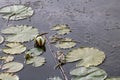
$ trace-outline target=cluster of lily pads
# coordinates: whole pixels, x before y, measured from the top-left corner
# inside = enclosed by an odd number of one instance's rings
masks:
[[[13,73],[15,73],[23,69],[23,64],[19,62],[15,62],[14,59],[15,57],[12,55],[19,55],[23,53],[25,53],[25,63],[27,64],[31,64],[35,67],[39,67],[43,65],[45,62],[45,58],[41,56],[44,51],[45,41],[46,41],[44,35],[40,35],[38,29],[35,28],[31,26],[25,25],[16,25],[14,26],[9,26],[8,28],[1,30],[1,32],[3,35],[0,35],[0,44],[6,43],[5,44],[5,48],[2,49],[2,52],[8,55],[2,56],[1,55],[0,59],[2,62],[1,67],[0,65],[1,71],[0,76],[0,80],[19,80],[19,78],[18,76]],[[65,64],[78,61],[77,65],[76,63],[76,68],[70,71],[70,75],[72,75],[72,79],[70,80],[120,80],[120,78],[107,78],[107,74],[104,70],[97,67],[95,67],[99,65],[104,61],[105,57],[105,53],[95,48],[86,47],[82,47],[73,49],[73,47],[75,47],[77,43],[78,42],[70,38],[62,37],[65,35],[70,33],[71,31],[70,27],[68,25],[64,24],[59,24],[54,26],[49,30],[56,31],[56,34],[51,37],[50,38],[50,43],[55,45],[56,48],[61,49],[71,49],[65,56]],[[2,18],[9,20],[19,20],[31,17],[35,11],[31,9],[33,8],[23,5],[11,5],[13,6],[8,6],[1,8],[0,9],[0,14],[2,14]],[[30,49],[26,49],[28,48],[23,44],[33,40],[37,46],[34,47]],[[48,78],[48,80],[62,80],[62,79],[58,77],[54,77],[52,78]]]

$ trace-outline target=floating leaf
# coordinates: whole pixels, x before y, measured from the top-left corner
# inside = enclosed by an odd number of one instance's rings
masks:
[[[69,38],[65,38],[63,39],[62,39],[55,45],[57,48],[61,48],[65,49],[74,47],[76,44],[76,42]]]
[[[58,24],[54,26],[50,29],[55,31],[59,30],[62,30],[69,27],[67,26],[69,25],[63,24]]]
[[[28,7],[24,5],[12,5],[10,6],[6,6],[0,9],[0,14],[4,14],[2,16],[3,18],[9,20],[7,19],[12,20],[19,20],[27,18],[32,16],[34,12],[31,7]]]
[[[105,80],[120,80],[120,77],[115,77],[117,78],[108,78]]]
[[[46,80],[63,80],[59,77],[54,77],[53,78],[49,78]]]
[[[26,50],[26,47],[20,43],[8,43],[5,45],[9,48],[4,48],[3,51],[4,52],[8,54],[20,54]]]
[[[64,24],[60,24],[62,25],[59,24],[55,26],[53,26],[51,30],[57,31],[57,34],[62,35],[69,34],[71,31],[69,27],[67,26],[69,25]]]
[[[64,38],[61,38],[61,37],[57,35],[52,35],[54,36],[50,36],[50,43],[55,43],[60,40]]]
[[[10,62],[14,60],[14,57],[12,56],[3,56],[5,57],[1,57],[0,59],[4,61],[4,63]]]
[[[87,67],[79,67],[81,68],[77,68],[71,71],[70,72],[71,75],[73,75],[73,78],[70,80],[103,80],[107,77],[107,73],[103,70],[99,68],[95,67],[91,67],[85,68]]]
[[[16,75],[11,74],[13,73],[0,73],[0,80],[19,80],[19,77]]]
[[[66,55],[66,61],[68,62],[72,62],[80,60],[79,63],[75,66],[83,66],[87,67],[92,66],[96,66],[102,63],[105,58],[105,56],[104,52],[99,50],[95,48],[91,48],[85,47],[87,48],[78,48],[71,51]]]
[[[31,49],[25,53],[28,54],[29,54],[33,56],[37,56],[42,54],[44,50],[40,48],[33,48]]]
[[[2,70],[5,70],[5,72],[16,72],[20,71],[23,67],[23,64],[18,62],[10,62],[8,63],[7,63],[2,66]]]
[[[3,43],[4,39],[3,36],[0,35],[0,44]]]
[[[45,62],[45,58],[43,57],[37,56],[33,56],[35,57],[31,57],[26,60],[26,64],[33,64],[34,67],[38,67],[42,66]]]
[[[31,40],[33,40],[35,36],[39,33],[37,29],[32,27],[33,26],[20,25],[21,26],[17,25],[16,26],[7,28],[7,29],[2,30],[2,33],[9,35],[6,37],[6,41],[11,42],[25,42]]]

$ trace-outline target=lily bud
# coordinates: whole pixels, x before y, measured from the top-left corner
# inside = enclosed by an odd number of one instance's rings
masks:
[[[40,47],[41,47],[45,46],[46,40],[45,36],[41,35],[37,35],[39,36],[36,36],[34,40],[35,40],[35,44]]]

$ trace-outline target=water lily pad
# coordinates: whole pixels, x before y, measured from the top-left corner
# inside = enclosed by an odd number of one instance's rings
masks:
[[[33,56],[35,57],[31,57],[26,60],[26,64],[31,64],[35,67],[39,67],[43,65],[45,62],[45,58],[43,57],[37,56]]]
[[[72,31],[71,30],[68,26],[69,25],[63,24],[59,24],[57,25],[52,27],[51,30],[56,31],[57,31],[57,34],[62,35],[68,34]]]
[[[11,42],[24,42],[28,41],[33,40],[35,36],[39,33],[37,29],[32,27],[33,26],[19,25],[15,25],[17,26],[9,27],[1,31],[2,33],[7,34],[6,41]]]
[[[53,78],[49,78],[46,80],[63,80],[59,77],[54,77]]]
[[[117,78],[108,78],[105,80],[120,80],[120,77],[115,77]]]
[[[79,61],[77,65],[75,66],[83,66],[87,67],[92,66],[96,66],[100,64],[104,61],[105,57],[105,56],[104,52],[99,50],[95,48],[91,48],[85,47],[87,48],[81,48],[73,49],[72,51],[68,52],[68,54],[66,56],[66,61],[69,62]]]
[[[45,51],[43,49],[39,48],[34,48],[30,49],[30,50],[25,53],[27,54],[31,54],[29,55],[36,56],[40,55]]]
[[[99,68],[95,67],[87,67],[89,68],[83,67],[79,67],[81,68],[77,68],[71,71],[70,72],[71,75],[73,75],[73,78],[70,80],[102,80],[106,79],[107,75],[107,73],[103,70]]]
[[[10,62],[8,63],[7,63],[2,66],[2,70],[5,70],[5,72],[16,72],[20,71],[23,67],[23,64],[18,62]]]
[[[3,51],[4,52],[8,54],[19,54],[23,53],[26,49],[26,47],[20,43],[8,43],[5,45],[9,48],[4,48]]]
[[[2,16],[3,18],[9,20],[7,19],[12,20],[19,20],[27,18],[32,16],[34,12],[32,8],[30,7],[28,7],[24,5],[9,5],[11,6],[6,6],[0,9],[0,14],[4,14]]]
[[[11,74],[13,73],[0,73],[0,80],[19,80],[19,77],[16,75]]]
[[[3,43],[4,39],[4,37],[0,35],[0,44]]]
[[[57,43],[55,46],[58,48],[62,48],[65,49],[74,47],[76,44],[76,42],[69,38],[66,38],[62,39],[58,42]]]
[[[2,56],[4,57],[0,57],[0,59],[4,61],[4,63],[10,62],[14,60],[14,57],[12,56]]]

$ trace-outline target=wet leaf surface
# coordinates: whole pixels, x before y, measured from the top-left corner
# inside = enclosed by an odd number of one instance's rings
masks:
[[[17,26],[9,27],[1,31],[3,33],[7,35],[8,36],[4,38],[6,38],[6,41],[11,42],[24,42],[28,41],[33,40],[36,35],[38,34],[38,30],[37,29],[32,27],[33,26],[19,25],[15,25]]]
[[[6,6],[0,9],[0,14],[4,14],[1,16],[5,19],[10,20],[18,20],[28,18],[32,16],[34,12],[31,7],[27,7],[23,5],[12,5],[10,6]]]
[[[0,73],[0,79],[3,80],[19,80],[19,77],[18,76],[11,73]]]
[[[100,64],[104,61],[105,57],[105,56],[104,52],[99,50],[95,48],[91,48],[87,47],[85,48],[80,48],[74,49],[69,52],[68,53],[66,56],[66,61],[69,62],[80,61],[75,65],[78,66],[83,66],[87,67],[92,66],[96,66]]]
[[[5,45],[9,48],[4,48],[3,51],[4,53],[9,54],[19,54],[23,53],[26,49],[26,47],[20,43],[8,43]]]
[[[46,80],[63,80],[59,77],[54,77],[53,78],[49,78]]]
[[[2,70],[5,70],[5,72],[11,72],[9,73],[17,72],[23,69],[23,64],[18,62],[11,62],[7,63],[2,66]]]
[[[74,69],[71,71],[70,72],[71,75],[73,75],[73,78],[70,80],[103,80],[107,77],[107,73],[103,70],[99,68],[95,67],[87,67],[89,68],[84,67],[80,67],[75,69]]]
[[[6,56],[0,57],[0,61],[1,60],[5,61],[3,62],[6,63],[10,62],[14,60],[14,57],[9,55],[10,56]]]

